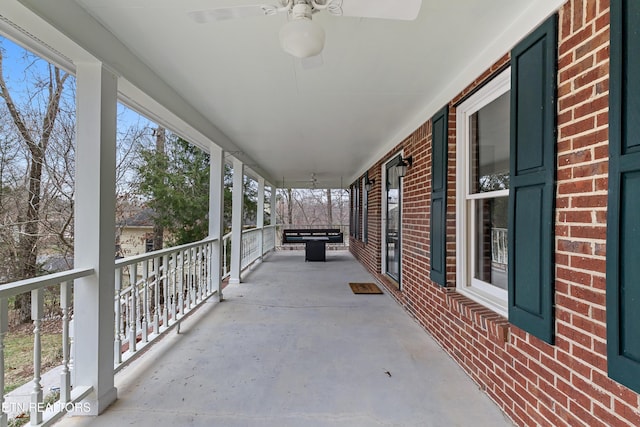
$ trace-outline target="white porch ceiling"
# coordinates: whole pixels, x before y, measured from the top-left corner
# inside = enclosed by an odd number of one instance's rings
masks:
[[[564,2],[560,0],[424,0],[417,20],[412,22],[336,17],[322,11],[312,18],[325,28],[326,36],[322,67],[304,70],[299,61],[284,53],[279,46],[278,31],[286,21],[286,15],[255,17],[197,25],[187,15],[188,11],[235,5],[257,4],[251,0],[20,0],[25,5],[90,54],[105,62],[127,82],[121,86],[125,98],[133,105],[149,105],[148,97],[164,106],[164,110],[152,112],[160,119],[165,114],[177,116],[199,135],[234,153],[274,185],[308,187],[311,173],[315,173],[320,187],[344,187],[409,134]]]

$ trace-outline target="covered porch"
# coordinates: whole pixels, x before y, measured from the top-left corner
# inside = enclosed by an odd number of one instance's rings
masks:
[[[65,418],[62,424],[143,425],[171,424],[226,425],[508,425],[497,407],[388,295],[352,295],[347,282],[375,280],[346,252],[328,252],[327,263],[305,263],[301,253],[270,253],[276,239],[275,222],[259,214],[255,230],[243,230],[243,176],[257,180],[258,212],[265,212],[265,188],[270,188],[271,208],[278,188],[345,188],[352,182],[372,187],[372,204],[383,196],[386,181],[377,176],[369,180],[367,171],[444,105],[536,25],[560,6],[561,0],[518,1],[501,0],[490,6],[478,0],[465,3],[424,4],[414,21],[378,20],[366,1],[345,2],[363,6],[360,15],[331,16],[319,10],[314,19],[327,30],[328,42],[320,67],[308,67],[279,48],[276,35],[292,16],[288,11],[261,19],[199,25],[192,12],[231,7],[233,2],[146,0],[9,0],[0,5],[0,32],[75,76],[77,113],[74,203],[74,269],[64,273],[12,283],[0,291],[0,349],[6,332],[7,300],[20,293],[32,292],[34,333],[34,375],[29,405],[32,425],[49,424],[78,403],[88,417]],[[208,237],[202,241],[114,262],[117,102],[149,118],[210,154]],[[63,328],[63,365],[58,409],[44,411],[40,359],[40,325],[42,321],[42,288],[59,285]],[[224,167],[231,163],[233,171],[232,233],[223,234]],[[339,1],[279,1],[280,5],[335,6]],[[0,410],[0,426],[7,425],[8,413]],[[386,229],[381,219],[371,236]],[[459,35],[448,37],[451,28],[465,29]],[[266,255],[247,276],[241,273]],[[352,218],[359,225],[364,215]]]
[[[219,303],[212,298],[181,325],[180,334],[173,332],[152,347],[147,354],[122,370],[114,377],[120,398],[99,417],[68,417],[59,422],[60,426],[165,425],[281,426],[292,425],[353,426],[391,425],[450,426],[461,425],[490,426],[511,425],[495,405],[460,368],[389,295],[354,295],[348,282],[373,282],[374,278],[346,251],[329,251],[326,263],[305,262],[303,251],[272,252],[241,283],[226,286],[224,301]]]

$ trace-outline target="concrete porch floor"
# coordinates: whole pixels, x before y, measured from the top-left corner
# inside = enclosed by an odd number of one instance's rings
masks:
[[[369,282],[374,280],[347,251],[327,251],[327,262],[305,263],[303,251],[273,253],[239,284],[227,286],[223,303],[209,302],[183,324],[178,335],[174,331],[116,376],[119,400],[99,417],[66,417],[57,426],[106,426],[125,425],[148,426],[383,426],[512,426],[497,407],[396,302],[388,295],[353,295],[347,282]]]

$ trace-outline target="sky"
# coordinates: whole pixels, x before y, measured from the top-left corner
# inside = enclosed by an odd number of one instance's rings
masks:
[[[28,55],[28,51],[10,40],[0,35],[0,47],[3,51],[3,74],[14,99],[18,102],[26,96],[25,75],[25,70],[30,73],[37,74],[47,74],[47,62],[39,57],[37,61],[35,55],[32,54]],[[147,119],[143,116],[119,103],[118,104],[118,133],[126,133],[126,129],[135,124],[141,126],[156,127],[156,124]]]

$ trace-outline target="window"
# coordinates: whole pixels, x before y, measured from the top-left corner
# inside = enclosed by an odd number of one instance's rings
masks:
[[[362,179],[362,183],[361,187],[363,190],[362,223],[362,239],[365,244],[368,240],[368,192],[367,188],[368,176],[368,172]]]
[[[507,316],[508,284],[508,229],[510,162],[510,70],[506,70],[462,103],[457,110],[457,199],[457,226],[458,234],[457,255],[458,271],[457,284],[460,292],[502,314]]]
[[[145,237],[145,251],[146,253],[155,251],[154,250],[154,238],[153,234],[147,233],[147,235]]]

